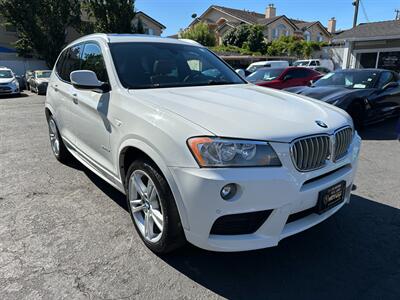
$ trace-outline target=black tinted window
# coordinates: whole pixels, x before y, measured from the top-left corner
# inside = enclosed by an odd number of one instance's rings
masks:
[[[57,59],[56,68],[55,67],[56,71],[57,74],[61,74],[62,70],[63,63],[65,59],[66,54],[68,50],[64,50],[59,57],[58,61]],[[31,76],[32,74],[32,72],[27,72],[27,76]]]
[[[87,43],[84,47],[84,52],[83,50],[81,69],[84,70],[89,70],[95,72],[99,80],[104,82],[108,82],[108,78],[106,69],[101,51],[101,49],[97,44],[93,43]]]
[[[80,69],[80,57],[82,49],[82,45],[78,45],[72,47],[67,50],[63,65],[62,64],[62,69],[59,75],[62,79],[68,82],[70,82],[70,73],[72,72]]]
[[[394,74],[390,72],[382,72],[381,75],[377,84],[378,86],[378,88],[382,88],[387,84],[390,82],[392,82],[396,81],[394,77]]]
[[[311,72],[310,70],[304,69],[292,69],[286,74],[289,75],[293,78],[304,78],[309,76]]]

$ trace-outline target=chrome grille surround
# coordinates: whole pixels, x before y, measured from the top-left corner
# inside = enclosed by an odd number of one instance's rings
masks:
[[[326,134],[321,134],[299,138],[293,141],[290,146],[290,152],[293,164],[298,171],[305,172],[316,170],[325,166],[327,160],[331,160],[332,162],[336,162],[345,156],[351,143],[353,136],[353,131],[351,127],[346,127],[336,130],[332,135]]]

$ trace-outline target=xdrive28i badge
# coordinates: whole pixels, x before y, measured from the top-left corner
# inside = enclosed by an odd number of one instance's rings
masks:
[[[319,126],[323,128],[327,128],[329,126],[323,122],[319,120],[316,120],[315,123]]]

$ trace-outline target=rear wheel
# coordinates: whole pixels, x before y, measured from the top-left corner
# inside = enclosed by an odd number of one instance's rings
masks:
[[[49,134],[50,142],[52,151],[57,160],[58,160],[63,163],[68,163],[71,159],[71,155],[65,145],[60,134],[55,121],[53,117],[49,116],[48,120]]]
[[[127,199],[127,203],[132,220],[139,235],[148,248],[154,252],[160,254],[169,252],[182,246],[185,242],[183,231],[174,198],[168,184],[165,179],[155,166],[151,162],[144,160],[133,161],[128,170],[126,179]]]

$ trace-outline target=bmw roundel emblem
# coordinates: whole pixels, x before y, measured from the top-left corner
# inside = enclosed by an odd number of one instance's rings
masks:
[[[329,126],[323,122],[319,120],[316,120],[315,123],[319,126],[323,128],[327,128]]]

